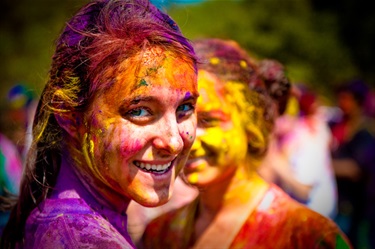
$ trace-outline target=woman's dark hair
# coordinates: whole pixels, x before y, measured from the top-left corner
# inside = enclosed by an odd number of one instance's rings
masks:
[[[159,46],[174,53],[182,58],[196,70],[196,60],[194,51],[188,40],[181,33],[176,23],[167,15],[159,10],[147,0],[95,0],[82,7],[67,23],[56,43],[56,49],[53,57],[48,79],[38,104],[33,125],[33,141],[28,156],[20,189],[20,195],[12,210],[10,219],[3,233],[1,244],[1,248],[13,248],[18,244],[23,243],[24,229],[27,218],[32,210],[37,207],[48,195],[55,184],[60,167],[61,157],[61,146],[63,142],[63,131],[55,118],[55,114],[70,112],[84,112],[92,100],[93,96],[111,87],[120,70],[119,66],[123,61],[152,46]],[[3,205],[9,205],[9,201]]]
[[[277,105],[279,115],[281,115],[285,112],[289,98],[291,94],[291,83],[286,75],[286,71],[284,66],[278,61],[273,59],[263,59],[258,64],[259,68],[258,70],[260,78],[263,80],[270,95],[274,100]]]

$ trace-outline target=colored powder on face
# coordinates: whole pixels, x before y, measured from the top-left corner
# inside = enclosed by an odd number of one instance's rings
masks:
[[[169,82],[171,86],[188,91],[187,94],[191,94],[190,91],[193,91],[193,93],[198,94],[197,90],[196,81],[196,75],[193,68],[190,68],[183,59],[177,57],[171,52],[168,51],[164,53],[168,56],[163,65],[166,69],[165,74],[168,79],[176,79]]]
[[[197,167],[198,172],[199,171],[201,171],[207,166],[205,164],[199,164]]]
[[[148,85],[145,79],[141,79],[139,85],[140,86],[148,86]]]
[[[151,160],[153,160],[154,156],[152,151],[148,151],[147,156],[146,154],[146,159]]]
[[[151,47],[145,51],[123,62],[120,67],[121,71],[116,78],[117,81],[124,82],[124,84],[118,84],[118,91],[112,91],[116,93],[121,91],[129,93],[125,96],[147,95],[150,90],[147,86],[151,85],[155,87],[162,86],[169,86],[181,90],[189,91],[196,95],[198,95],[196,84],[196,74],[193,67],[191,67],[189,62],[179,57],[175,54],[169,51],[165,51],[162,47]]]
[[[152,75],[157,73],[159,68],[161,68],[161,66],[157,67],[149,68],[146,70],[146,74],[145,75],[147,76]]]
[[[202,146],[201,142],[199,140],[195,140],[193,144],[191,150],[193,151],[190,153],[194,153],[194,157],[198,157],[203,156],[205,155],[205,151],[203,147]]]
[[[188,176],[188,181],[192,184],[194,184],[198,182],[198,178],[199,174],[197,173],[192,173],[192,174]]]
[[[115,123],[116,119],[117,118],[108,118],[110,119],[105,119],[104,122],[105,129],[106,129],[108,130],[111,125]]]
[[[226,88],[227,86],[222,82],[203,70],[199,71],[199,91],[202,98],[198,99],[197,109],[199,118],[199,112],[207,112],[214,116],[217,120],[210,123],[212,127],[206,128],[204,134],[199,136],[199,140],[207,146],[207,148],[215,153],[215,165],[221,167],[227,167],[232,165],[236,165],[245,158],[247,151],[247,137],[244,129],[247,118],[244,112],[239,112],[237,102],[241,102],[241,106],[248,107],[245,97],[243,95],[243,84],[236,84],[228,90]],[[193,144],[195,158],[199,150],[205,150],[200,148],[199,142]],[[220,87],[224,84],[225,88]]]
[[[202,137],[202,141],[204,141],[208,146],[215,147],[215,148],[222,147],[222,145],[225,140],[225,135],[222,130],[221,127],[215,127],[206,131],[206,132]]]
[[[94,144],[92,140],[90,139],[88,134],[86,133],[85,132],[82,147],[82,151],[87,165],[90,170],[94,175],[95,177],[104,183],[105,183],[108,185],[109,185],[108,181],[103,177],[98,168],[95,164],[94,157]]]
[[[86,143],[88,135],[86,132],[84,135],[83,143],[82,147],[83,147],[82,151],[85,158],[87,164],[89,168],[94,169],[93,165],[92,164],[89,152],[90,150],[90,144],[88,144]]]
[[[91,138],[89,142],[90,142],[90,147],[89,145],[90,150],[90,154],[93,155],[94,153],[94,142]]]

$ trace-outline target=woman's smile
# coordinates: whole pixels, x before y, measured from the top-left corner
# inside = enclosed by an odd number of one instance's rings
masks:
[[[173,161],[166,162],[164,163],[148,162],[134,161],[133,164],[143,171],[156,174],[163,174],[169,171],[171,168]]]

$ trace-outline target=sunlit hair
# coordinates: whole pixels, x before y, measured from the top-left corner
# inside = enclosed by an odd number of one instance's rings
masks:
[[[61,156],[61,146],[63,142],[63,132],[55,118],[55,114],[70,112],[84,112],[91,102],[94,96],[110,88],[115,81],[123,61],[151,47],[157,46],[169,51],[182,58],[196,71],[196,60],[194,51],[188,40],[183,36],[175,22],[167,15],[160,11],[147,0],[96,0],[89,3],[78,11],[67,23],[56,43],[56,48],[49,74],[49,78],[40,98],[33,125],[33,140],[26,165],[24,176],[21,184],[19,200],[13,209],[8,224],[3,233],[2,248],[13,248],[18,243],[22,242],[25,223],[29,214],[39,203],[45,199],[54,185],[60,168]]]
[[[199,61],[198,68],[214,74],[224,83],[224,88],[226,92],[226,100],[232,102],[238,109],[241,116],[243,126],[250,135],[248,143],[248,152],[252,154],[254,159],[258,159],[262,158],[266,151],[268,144],[268,137],[273,127],[274,119],[271,106],[271,99],[267,93],[264,83],[259,79],[256,64],[246,51],[239,46],[235,41],[210,38],[212,39],[199,39],[194,41],[194,48]]]

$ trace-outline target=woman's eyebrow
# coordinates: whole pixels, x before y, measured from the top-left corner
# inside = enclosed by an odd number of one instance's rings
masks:
[[[151,96],[137,96],[135,97],[131,98],[126,98],[123,100],[122,101],[122,105],[133,105],[137,104],[141,102],[147,102],[156,101],[155,97]]]
[[[200,94],[196,93],[191,94],[189,91],[189,93],[187,93],[184,97],[183,101],[194,100],[195,100],[200,96],[198,95]]]

